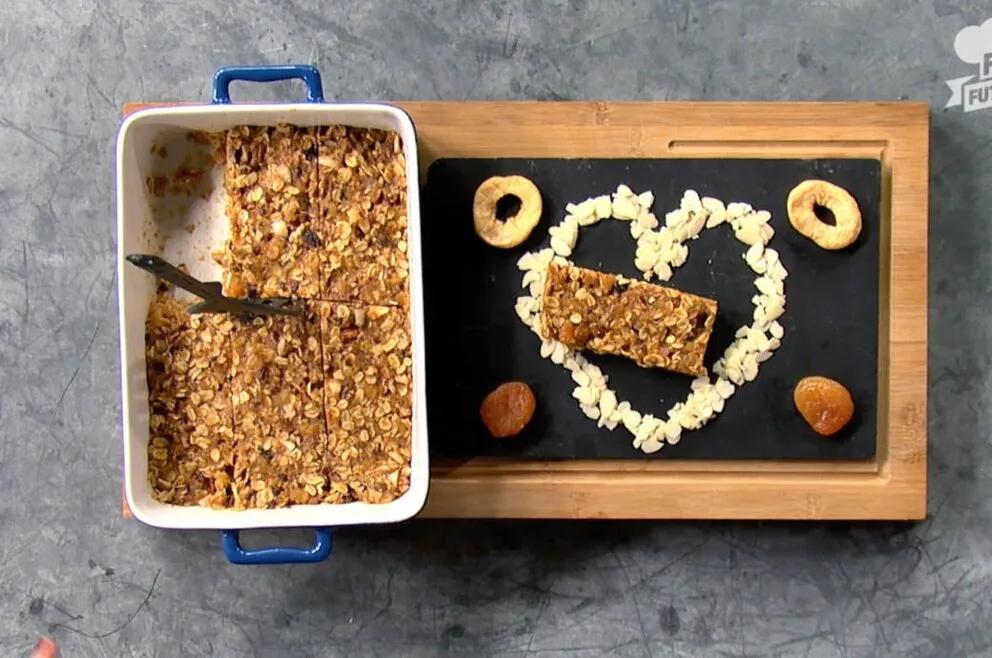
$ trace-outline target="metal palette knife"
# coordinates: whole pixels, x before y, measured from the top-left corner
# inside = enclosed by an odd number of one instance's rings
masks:
[[[244,299],[228,297],[222,294],[222,285],[218,282],[202,282],[157,256],[144,254],[131,254],[125,257],[128,262],[162,279],[203,299],[204,301],[188,306],[189,313],[226,313],[244,316],[249,315],[299,315],[303,309],[301,305],[288,298],[271,298],[267,299],[251,298]]]

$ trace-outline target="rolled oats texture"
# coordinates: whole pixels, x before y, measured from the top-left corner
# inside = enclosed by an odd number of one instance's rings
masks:
[[[192,316],[167,292],[155,300],[148,316],[149,393],[153,409],[149,474],[157,499],[181,505],[199,504],[240,509],[359,500],[376,504],[393,500],[409,488],[412,430],[412,348],[410,344],[405,160],[399,136],[393,132],[335,126],[318,128],[283,126],[240,126],[217,136],[224,168],[230,238],[217,259],[222,267],[225,293],[236,296],[285,296],[306,299],[305,316],[235,319],[225,316]],[[332,316],[328,309],[348,309],[347,315]],[[319,301],[323,295],[352,305]]]
[[[328,449],[324,452],[324,470],[329,476],[331,488],[325,499],[329,502],[344,502],[350,500],[378,503],[394,500],[409,488],[412,439],[412,350],[408,315],[403,310],[384,306],[362,306],[334,303],[320,303],[318,307],[323,344],[323,365],[325,388],[325,414],[329,437]]]
[[[327,481],[321,474],[321,460],[328,447],[323,415],[323,374],[321,370],[320,328],[314,303],[308,303],[302,316],[269,316],[235,320],[232,337],[231,386],[235,423],[235,472],[233,496],[236,506],[259,508],[321,502],[327,490]]]
[[[321,250],[321,296],[326,300],[407,307],[408,303],[407,208],[406,162],[399,136],[389,131],[332,126],[318,129],[318,163],[319,227],[326,244]]]
[[[549,267],[543,297],[541,321],[544,338],[554,338],[575,349],[588,349],[594,352],[628,357],[643,367],[660,367],[687,374],[699,375],[707,373],[703,361],[717,312],[716,301],[664,287],[638,281],[630,281],[616,275],[570,266],[563,267],[553,263]]]
[[[150,419],[148,453],[148,477],[153,497],[160,502],[181,505],[200,505],[208,507],[226,507],[231,504],[234,428],[229,379],[232,324],[230,317],[222,315],[190,315],[183,304],[174,299],[170,291],[162,290],[152,300],[146,320],[145,347]]]
[[[224,282],[226,295],[238,296],[313,298],[319,296],[320,260],[318,247],[323,242],[317,209],[317,182],[316,131],[312,128],[283,125],[273,127],[257,127],[241,126],[226,132],[225,185],[230,236],[220,261],[225,271]]]

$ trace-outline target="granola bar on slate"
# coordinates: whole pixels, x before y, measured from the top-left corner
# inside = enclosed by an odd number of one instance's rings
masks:
[[[627,357],[643,367],[659,367],[690,375],[705,375],[704,357],[717,312],[716,301],[669,288],[588,269],[551,263],[547,274],[541,312],[541,327],[544,338],[557,339],[571,348]]]

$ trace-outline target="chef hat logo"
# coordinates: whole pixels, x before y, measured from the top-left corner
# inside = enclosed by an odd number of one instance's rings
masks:
[[[954,49],[961,60],[970,64],[977,64],[981,62],[985,53],[992,51],[992,17],[980,25],[969,25],[962,29],[957,35],[954,41]]]

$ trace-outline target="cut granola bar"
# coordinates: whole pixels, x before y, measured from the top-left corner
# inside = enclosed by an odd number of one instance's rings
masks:
[[[154,498],[163,503],[225,507],[230,505],[233,458],[233,416],[228,380],[230,361],[230,336],[233,326],[230,317],[223,315],[190,315],[184,306],[167,291],[161,291],[154,297],[146,319],[146,358],[150,413],[150,436],[148,450],[148,476]]]
[[[239,297],[250,296],[270,297],[281,296],[313,298],[318,296],[320,288],[320,259],[318,252],[323,242],[317,215],[317,190],[316,133],[314,128],[280,125],[275,127],[257,126],[240,126],[226,132],[225,186],[227,193],[227,213],[230,224],[229,244],[219,258],[225,270],[224,285],[226,294]]]
[[[234,321],[231,394],[235,412],[235,483],[233,493],[235,506],[261,508],[320,502],[327,490],[327,482],[320,472],[327,441],[323,416],[323,393],[319,324],[311,305],[303,317],[270,316]]]
[[[338,301],[406,307],[408,298],[407,217],[407,196],[406,163],[399,134],[389,131],[338,126],[318,128],[318,160],[319,224],[326,241],[321,253],[321,298]]]
[[[272,127],[241,126],[217,135],[222,142],[230,238],[219,256],[225,293],[234,296],[325,298],[347,303],[308,301],[306,316],[238,319],[222,315],[190,316],[171,296],[148,313],[149,386],[153,409],[149,476],[158,497],[166,502],[240,508],[264,508],[356,500],[377,503],[392,501],[408,489],[410,476],[412,397],[408,286],[406,171],[401,139],[393,132],[336,126],[317,129],[283,125]],[[195,383],[196,397],[187,392]]]
[[[412,414],[412,364],[410,335],[407,314],[401,309],[382,306],[356,306],[343,304],[321,303],[319,307],[323,345],[323,360],[325,380],[325,410],[329,439],[323,470],[331,482],[327,502],[362,501],[372,503],[388,502],[402,495],[409,488],[411,452]]]
[[[690,375],[705,375],[704,356],[717,314],[717,301],[676,290],[615,275],[582,268],[551,263],[547,274],[542,304],[541,321],[543,337],[556,339],[572,348],[627,357],[644,367],[659,367]]]

